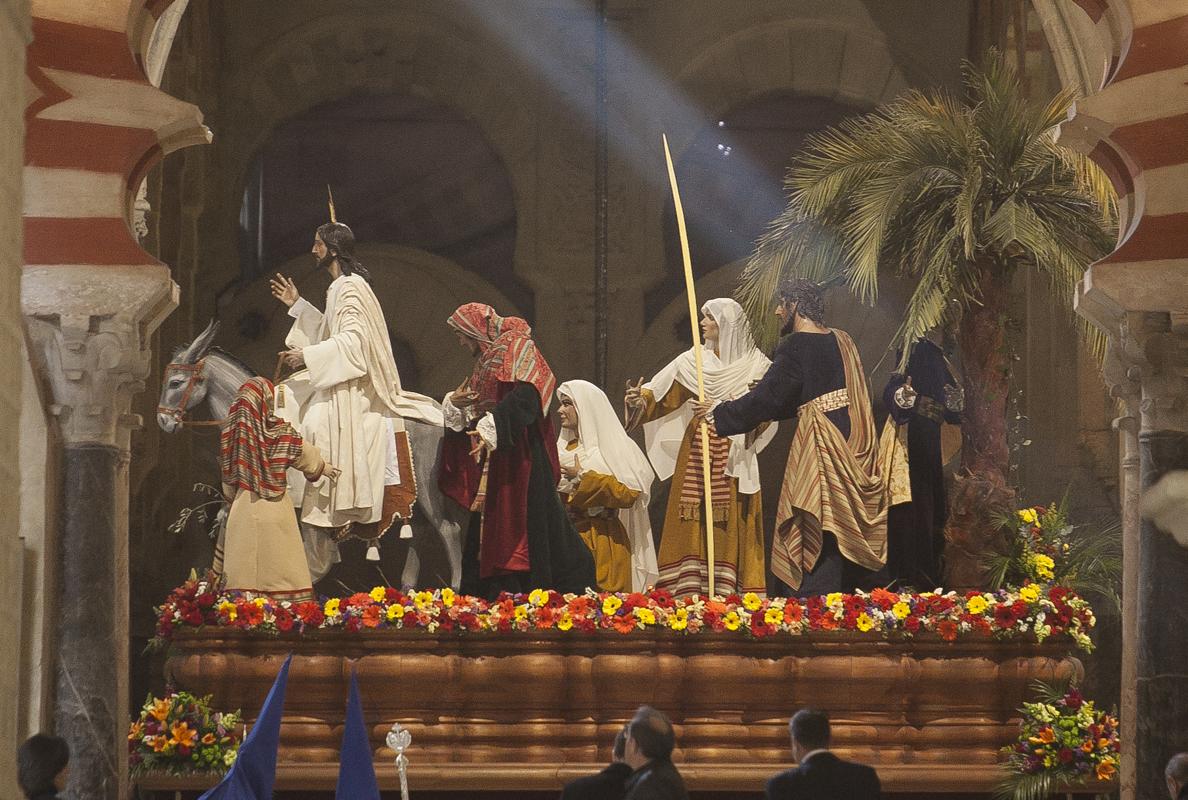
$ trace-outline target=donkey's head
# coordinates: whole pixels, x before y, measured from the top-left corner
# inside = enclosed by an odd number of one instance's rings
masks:
[[[212,319],[204,331],[190,343],[177,349],[164,371],[162,386],[157,413],[158,425],[168,434],[179,429],[186,414],[207,398],[207,378],[204,359],[211,346],[218,329],[218,322]]]

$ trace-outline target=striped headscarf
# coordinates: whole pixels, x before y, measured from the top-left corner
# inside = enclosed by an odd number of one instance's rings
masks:
[[[530,382],[538,391],[544,413],[548,412],[556,384],[555,376],[532,338],[532,328],[520,317],[500,317],[489,304],[469,303],[459,307],[447,320],[448,325],[477,342],[480,352],[469,382],[469,388],[478,394],[480,408],[488,409],[496,403],[498,383]]]
[[[274,385],[265,378],[255,376],[241,385],[220,430],[220,464],[223,483],[252,492],[264,499],[275,500],[287,491],[286,470],[300,455],[303,442],[292,426],[274,416],[271,411]]]

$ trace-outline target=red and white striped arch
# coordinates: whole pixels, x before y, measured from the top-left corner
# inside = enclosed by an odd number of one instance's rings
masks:
[[[144,60],[156,21],[174,0],[33,0],[32,42],[27,51],[27,90],[24,184],[24,258],[27,282],[61,283],[48,277],[61,270],[73,280],[98,268],[112,268],[110,290],[93,293],[88,301],[100,307],[73,310],[93,314],[137,312],[135,284],[150,274],[168,280],[168,270],[140,247],[130,225],[133,201],[143,176],[164,154],[187,145],[209,142],[199,108],[171,97],[148,82]],[[69,299],[59,286],[55,292],[25,292],[26,314],[52,311],[46,306]]]
[[[1121,230],[1118,248],[1087,271],[1078,300],[1086,314],[1102,324],[1124,311],[1188,311],[1188,0],[1073,0],[1089,16],[1097,42],[1083,42],[1087,50],[1096,49],[1103,62],[1101,89],[1078,101],[1074,117],[1064,127],[1061,139],[1092,155],[1110,177],[1121,198]]]

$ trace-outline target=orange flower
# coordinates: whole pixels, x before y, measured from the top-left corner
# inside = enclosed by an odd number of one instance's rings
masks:
[[[184,747],[192,747],[197,737],[197,731],[190,729],[186,722],[175,723],[171,728],[172,740],[178,745]]]
[[[1055,735],[1053,730],[1049,727],[1045,727],[1038,732],[1039,739],[1044,743],[1049,744],[1055,742]]]
[[[158,735],[153,737],[150,737],[151,741],[150,743],[154,752],[160,752],[164,751],[168,744],[167,736],[162,735]]]
[[[889,591],[881,587],[872,590],[871,595],[871,600],[882,608],[888,609],[896,603],[899,599],[899,595]]]
[[[835,617],[831,614],[827,613],[822,615],[819,622],[820,628],[824,630],[834,630],[838,628],[839,624]]]
[[[381,615],[381,608],[377,605],[372,605],[364,608],[361,619],[363,626],[371,628],[378,627]]]
[[[138,721],[133,723],[130,727],[129,733],[127,737],[129,741],[135,741],[140,739],[143,734],[143,725]]]
[[[217,741],[217,737],[212,733],[208,733],[203,736],[201,743],[204,745],[213,745]]]
[[[171,702],[167,699],[158,699],[153,704],[153,706],[149,712],[152,717],[163,722],[168,716],[171,709]]]
[[[1107,759],[1102,761],[1097,765],[1096,772],[1098,779],[1103,781],[1110,780],[1114,775],[1116,771],[1116,767],[1112,760]]]
[[[634,615],[627,615],[629,616],[614,617],[613,626],[616,631],[622,634],[630,633],[635,627],[635,623],[636,619]]]
[[[568,610],[572,616],[586,616],[589,610],[589,598],[584,595],[579,595],[568,602]]]
[[[940,621],[937,627],[937,630],[940,636],[947,641],[952,641],[956,639],[958,631],[957,624],[952,620],[946,619]]]
[[[708,612],[713,612],[723,616],[727,611],[727,607],[725,603],[714,600],[710,600],[705,603],[705,610]]]

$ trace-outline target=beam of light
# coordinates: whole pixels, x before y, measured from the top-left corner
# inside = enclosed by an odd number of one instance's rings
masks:
[[[780,182],[746,156],[744,149],[735,150],[724,134],[729,130],[711,111],[695,104],[672,78],[650,62],[616,27],[612,17],[606,27],[609,103],[608,146],[612,159],[626,163],[655,193],[663,190],[665,178],[661,132],[690,145],[705,127],[715,124],[724,131],[719,150],[723,170],[730,170],[774,208],[782,207],[785,198]],[[593,132],[595,119],[593,67],[596,23],[594,5],[580,1],[564,11],[535,14],[530,19],[511,4],[481,0],[467,0],[460,6],[516,59],[526,64],[538,81],[559,98]],[[697,225],[717,243],[728,242],[738,236],[712,215],[700,214]],[[583,146],[584,140],[568,143],[575,148]]]

